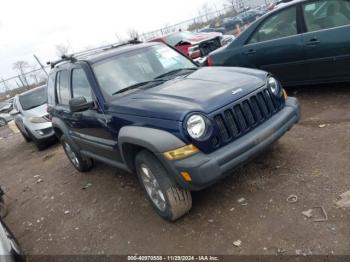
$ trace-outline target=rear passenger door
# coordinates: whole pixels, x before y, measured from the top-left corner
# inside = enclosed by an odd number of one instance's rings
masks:
[[[116,140],[113,138],[113,134],[110,130],[109,125],[109,118],[103,112],[99,106],[92,90],[91,85],[83,68],[79,67],[74,67],[71,72],[71,86],[73,98],[78,97],[84,97],[88,102],[95,101],[95,108],[80,112],[72,113],[71,123],[70,124],[72,128],[72,138],[82,149],[90,154],[107,159],[115,161],[121,161],[121,157],[118,149]]]
[[[302,4],[303,16],[305,23],[305,32],[303,35],[303,39],[306,49],[306,61],[309,67],[311,78],[315,81],[330,81],[334,80],[349,79],[350,63],[350,0],[320,0],[316,1],[310,1]]]

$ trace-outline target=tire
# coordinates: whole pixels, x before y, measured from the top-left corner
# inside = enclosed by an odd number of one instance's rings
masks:
[[[80,172],[86,172],[91,170],[93,166],[93,162],[91,158],[84,156],[76,149],[74,145],[72,145],[66,137],[65,135],[61,135],[60,141],[66,154],[66,155],[74,167]]]
[[[190,191],[179,187],[176,182],[170,179],[165,169],[157,158],[153,154],[145,150],[137,154],[135,161],[135,165],[138,178],[146,194],[148,199],[158,214],[164,219],[170,221],[174,221],[186,214],[192,208],[192,199]],[[158,195],[158,200],[151,199],[152,192],[158,192],[152,195]],[[154,191],[150,191],[149,185],[153,186]],[[151,183],[148,181],[154,181]],[[148,173],[148,179],[147,176],[147,171]]]
[[[0,218],[3,218],[1,219],[5,218],[8,212],[7,206],[5,205],[4,201],[0,200]]]
[[[26,142],[30,142],[31,141],[31,137],[26,135],[19,127],[16,122],[15,120],[15,124],[17,128],[20,132],[22,136]],[[27,133],[29,133],[28,130]]]
[[[31,140],[32,139],[25,134],[19,129],[20,132],[26,142],[30,142]]]
[[[6,119],[2,118],[0,118],[0,127],[7,125],[7,123]]]

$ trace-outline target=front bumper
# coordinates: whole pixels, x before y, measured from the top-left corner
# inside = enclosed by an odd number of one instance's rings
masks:
[[[39,142],[43,142],[50,141],[50,140],[55,138],[55,134],[53,129],[52,126],[50,127],[48,127],[40,129],[32,130],[31,132],[35,139],[36,140]]]
[[[210,154],[205,154],[201,152],[187,158],[175,161],[168,161],[163,158],[163,164],[171,174],[173,174],[178,183],[184,188],[192,190],[201,190],[211,185],[238,167],[247,162],[262,152],[286,133],[293,125],[299,121],[300,117],[300,107],[297,99],[291,97],[286,100],[286,106],[278,113],[252,131],[242,137]],[[192,182],[185,182],[179,174],[184,171],[188,172],[192,178]]]

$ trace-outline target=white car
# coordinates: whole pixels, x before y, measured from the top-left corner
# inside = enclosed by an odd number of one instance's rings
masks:
[[[23,93],[15,97],[13,104],[13,110],[10,114],[14,115],[15,123],[18,128],[26,141],[33,141],[39,150],[45,149],[47,142],[55,139],[55,135],[53,130],[51,121],[47,112],[47,86],[42,86]]]

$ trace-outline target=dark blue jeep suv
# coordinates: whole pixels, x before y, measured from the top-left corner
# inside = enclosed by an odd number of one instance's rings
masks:
[[[278,139],[299,120],[300,111],[297,99],[288,97],[278,81],[265,71],[241,68],[201,68],[177,51],[161,43],[131,43],[123,44],[65,57],[61,60],[53,63],[48,84],[48,110],[52,118],[52,123],[55,133],[60,140],[69,159],[76,169],[82,172],[88,171],[93,165],[93,160],[101,161],[132,173],[136,173],[151,203],[160,216],[173,222],[190,210],[192,203],[190,191],[202,189],[209,186],[243,163],[260,153]]]

